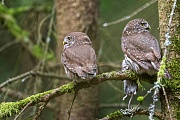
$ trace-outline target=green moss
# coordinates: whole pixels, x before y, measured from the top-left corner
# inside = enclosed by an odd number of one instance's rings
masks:
[[[108,120],[114,120],[119,118],[123,116],[123,114],[119,111],[121,110],[119,110],[115,111],[115,112],[108,115],[107,116]]]
[[[41,93],[39,93],[35,95],[33,95],[22,100],[15,102],[4,102],[0,104],[0,118],[10,117],[11,115],[19,113],[27,104],[32,103],[37,103],[37,102],[45,100],[45,99],[47,99],[42,96],[49,95],[51,93],[55,92],[59,92],[59,94],[63,94],[68,92],[72,92],[74,89],[75,83],[73,82],[68,83],[70,84],[66,84],[57,89],[51,90]]]
[[[138,76],[135,72],[131,71],[126,71],[126,72],[128,75],[128,77],[133,78],[138,78]]]
[[[163,56],[161,63],[160,70],[159,68],[158,74],[158,78],[160,76],[164,76],[164,73],[166,69],[166,56]]]
[[[41,93],[34,95],[33,95],[22,100],[15,102],[4,102],[0,104],[0,118],[9,117],[14,114],[16,114],[20,112],[27,104],[32,102],[34,103],[38,102],[41,98],[43,96],[47,94],[52,92],[52,90],[48,91],[43,93]]]
[[[110,76],[113,76],[117,74],[117,72],[116,71],[112,71],[111,73],[110,71]]]
[[[167,87],[171,88],[171,91],[178,91],[180,88],[180,59],[172,59],[172,60],[168,62],[167,67],[172,77],[172,80],[166,80],[162,81],[166,88]]]
[[[100,78],[104,77],[109,78],[113,77],[117,75],[117,71],[113,71],[111,72],[103,73],[95,76],[95,78]]]
[[[176,115],[178,119],[179,120],[180,118],[180,108],[176,107]],[[178,99],[178,101],[179,101],[179,100]],[[180,104],[180,103],[179,102],[179,104]],[[179,106],[179,105],[178,104],[178,106]]]
[[[173,43],[171,47],[171,49],[173,49],[176,53],[180,53],[180,40],[179,35],[175,34],[174,37],[175,40],[171,42]],[[180,31],[180,30],[179,29],[179,31]]]
[[[16,103],[12,102],[4,102],[0,104],[0,118],[8,117],[15,113],[19,113],[20,109],[19,111],[19,102]]]
[[[173,59],[169,62],[168,63],[167,68],[169,68],[169,71],[173,78],[173,79],[180,80],[180,59]]]
[[[70,84],[66,84],[62,86],[61,87],[59,92],[61,93],[65,93],[72,92],[74,91],[75,83],[73,82],[68,83]]]

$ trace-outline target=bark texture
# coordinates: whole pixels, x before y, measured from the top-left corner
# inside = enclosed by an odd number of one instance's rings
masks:
[[[167,47],[168,49],[167,59],[166,62],[167,62],[166,66],[170,72],[170,73],[172,76],[173,77],[172,80],[163,80],[163,84],[165,85],[166,95],[167,93],[167,99],[169,103],[170,108],[168,108],[168,105],[164,95],[163,94],[162,92],[161,96],[161,100],[162,112],[164,115],[164,120],[179,120],[180,118],[180,87],[178,87],[180,84],[180,77],[179,73],[180,65],[180,24],[179,26],[180,20],[180,1],[178,0],[177,1],[176,6],[172,21],[170,28],[170,34],[171,38],[170,39],[172,43],[171,45]],[[172,0],[158,0],[159,19],[160,37],[160,41],[162,50],[164,50],[165,34],[166,34],[172,8],[174,1]]]
[[[78,32],[78,31],[87,33],[90,38],[97,53],[98,43],[100,43],[96,40],[97,30],[98,9],[98,0],[58,0],[56,1],[57,21],[57,27],[58,39],[57,56],[58,61],[60,61],[63,48],[62,42],[66,34],[70,33],[71,32]],[[78,92],[73,108],[71,112],[71,120],[92,120],[96,118],[97,109],[98,105],[98,87],[96,86],[92,86],[94,87],[88,88]],[[63,120],[67,120],[68,116],[68,111],[70,107],[73,98],[73,94],[69,94],[71,95],[66,95],[62,97],[59,97],[60,103],[58,107],[60,107],[59,113],[59,117],[56,119]],[[63,74],[65,74],[63,68],[59,71]],[[61,84],[67,83],[67,81],[62,81]]]

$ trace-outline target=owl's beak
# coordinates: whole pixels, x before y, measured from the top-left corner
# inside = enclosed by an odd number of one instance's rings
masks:
[[[148,25],[146,29],[149,30],[151,29],[150,25]]]
[[[146,30],[150,30],[151,28],[149,25],[146,29]]]
[[[67,42],[63,41],[63,45],[67,44]]]

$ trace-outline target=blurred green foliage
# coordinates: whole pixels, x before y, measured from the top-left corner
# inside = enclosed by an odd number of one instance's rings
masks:
[[[1,4],[0,5],[0,20],[3,20],[5,25],[5,27],[6,25],[8,29],[17,39],[18,40],[23,40],[27,42],[29,41],[28,38],[28,32],[22,29],[18,24],[16,18],[14,18],[14,15],[16,15],[20,13],[24,12],[30,9],[30,7],[24,7],[12,8],[8,8],[5,6]]]

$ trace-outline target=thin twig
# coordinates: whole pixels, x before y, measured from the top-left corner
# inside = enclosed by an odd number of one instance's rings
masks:
[[[78,91],[75,91],[72,102],[71,101],[71,105],[68,111],[68,120],[70,120],[71,115],[71,111],[74,103],[77,95],[78,93]]]
[[[2,52],[13,45],[17,44],[18,43],[20,42],[16,40],[15,41],[9,42],[4,45],[5,46],[0,47],[0,54]]]
[[[17,99],[23,99],[29,96],[19,91],[12,89],[4,87],[5,88],[2,88],[0,89],[0,93],[4,93],[10,97],[13,98],[17,98],[15,99],[19,98]]]
[[[50,36],[52,32],[52,28],[54,21],[53,23],[54,19],[55,9],[55,4],[52,9],[51,17],[49,25],[48,30],[46,41],[45,47],[44,54],[42,62],[41,71],[43,71],[46,60],[47,52],[48,54],[49,45],[51,40]]]
[[[157,1],[158,0],[151,0],[151,1],[147,3],[133,12],[129,15],[124,17],[112,22],[106,23],[103,24],[104,28],[105,27],[116,24],[131,18],[132,17],[141,11],[145,9],[149,6]]]
[[[0,90],[3,86],[4,87],[20,79],[26,78],[27,76],[31,76],[32,71],[27,72],[20,75],[7,80],[4,82],[0,84]]]
[[[165,96],[165,99],[168,111],[169,112],[170,120],[172,120],[172,116],[171,111],[169,104],[169,103],[166,92],[164,86],[161,86],[163,91],[163,95]]]
[[[0,84],[0,90],[3,86],[4,87],[16,81],[21,80],[22,80],[27,77],[31,77],[36,75],[37,76],[45,77],[52,78],[61,79],[59,80],[64,79],[69,79],[65,76],[62,76],[51,73],[45,73],[37,71],[32,71],[34,70],[27,72],[15,77],[11,78]]]
[[[31,102],[27,104],[26,105],[21,111],[14,119],[14,120],[18,120],[17,119],[22,113],[31,103]]]
[[[36,114],[33,120],[38,120],[38,119],[42,113],[46,106],[49,101],[47,101],[43,103],[39,108],[38,112],[36,112]]]
[[[40,44],[42,40],[41,30],[42,26],[47,19],[51,17],[51,14],[48,15],[42,19],[39,25],[38,30],[38,39],[37,44]]]

